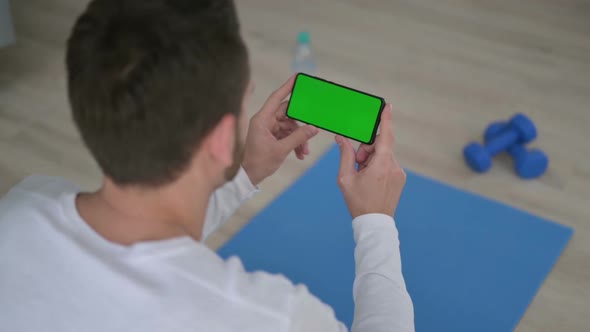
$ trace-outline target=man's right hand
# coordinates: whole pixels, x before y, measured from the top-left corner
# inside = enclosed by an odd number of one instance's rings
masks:
[[[381,117],[381,130],[373,145],[362,144],[356,153],[350,140],[341,136],[336,136],[336,141],[340,148],[341,156],[338,183],[350,212],[353,218],[370,213],[379,213],[389,215],[393,217],[406,181],[406,175],[396,160],[393,153],[394,137],[392,126],[392,107],[389,103],[383,111]],[[356,167],[358,162],[358,171]]]

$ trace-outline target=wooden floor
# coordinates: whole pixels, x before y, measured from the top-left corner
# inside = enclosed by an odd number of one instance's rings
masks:
[[[517,331],[589,331],[590,321],[590,1],[520,0],[471,1],[467,0],[339,0],[305,1],[250,0],[238,2],[245,37],[250,48],[257,90],[250,111],[254,113],[266,96],[286,78],[290,70],[290,55],[297,31],[311,31],[320,75],[384,96],[399,109],[395,117],[398,158],[405,167],[574,227],[577,233],[518,327]],[[88,188],[94,188],[100,179],[97,168],[81,144],[70,119],[64,87],[64,42],[74,19],[86,2],[80,0],[12,0],[18,44],[0,51],[0,194],[29,173],[43,173],[67,177]],[[488,122],[507,118],[515,112],[526,112],[537,122],[540,134],[535,144],[551,156],[551,167],[544,178],[526,183],[516,178],[507,159],[500,159],[488,175],[475,175],[466,168],[461,156],[463,144],[479,137]],[[263,192],[242,208],[229,225],[209,239],[209,245],[216,248],[241,227],[245,222],[302,173],[332,142],[332,135],[323,134],[312,143],[313,155],[303,163],[291,158],[276,176],[262,184]]]

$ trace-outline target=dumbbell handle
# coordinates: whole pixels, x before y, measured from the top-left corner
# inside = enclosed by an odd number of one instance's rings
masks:
[[[509,125],[505,122],[497,122],[488,126],[484,134],[484,140],[486,143],[490,141],[500,134],[506,131]],[[509,146],[506,150],[507,153],[515,159],[520,155],[523,155],[527,153],[527,151],[523,144],[517,141],[517,142]]]
[[[519,136],[517,131],[512,129],[508,129],[503,131],[499,134],[487,142],[485,146],[486,150],[493,156],[497,155],[497,154],[506,150],[513,146],[518,142]]]
[[[547,169],[549,161],[548,157],[542,151],[534,149],[529,150],[525,147],[524,142],[519,139],[519,140],[507,148],[506,151],[514,160],[514,167],[517,174],[524,179],[532,179],[541,176]],[[484,133],[484,141],[488,142],[495,138],[499,134],[509,129],[509,128],[506,122],[497,122],[489,125]]]
[[[520,155],[522,155],[527,153],[527,151],[524,145],[517,142],[517,143],[512,144],[506,151],[507,151],[509,155],[515,159]]]

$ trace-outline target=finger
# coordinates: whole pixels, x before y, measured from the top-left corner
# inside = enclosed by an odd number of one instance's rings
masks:
[[[383,154],[392,153],[393,148],[394,144],[394,139],[392,119],[392,108],[391,104],[387,104],[387,105],[383,111],[381,116],[380,131],[379,135],[375,141],[375,154]]]
[[[280,121],[289,120],[293,120],[289,118],[288,118],[286,113],[288,106],[289,102],[290,101],[286,100],[282,102],[281,103],[277,109],[275,114],[276,120]]]
[[[303,160],[304,159],[303,146],[301,145],[294,149],[296,150],[294,151],[296,156],[299,160]]]
[[[291,119],[289,119],[282,121],[278,121],[279,127],[283,130],[294,130],[300,127],[297,122]]]
[[[306,142],[303,144],[298,146],[295,150],[296,154],[302,158],[299,159],[303,160],[305,157],[305,155],[309,154],[308,142]]]
[[[275,127],[278,129],[272,134],[278,139],[282,139],[288,136],[300,127],[295,121],[283,121],[281,122],[277,122]]]
[[[375,144],[369,145],[365,144],[361,144],[357,150],[356,155],[356,162],[360,164],[365,162],[369,159],[370,155],[374,153],[375,149]]]
[[[343,137],[338,134],[335,138],[339,146],[340,150],[340,160],[339,177],[342,178],[342,177],[356,173],[355,164],[356,164],[355,159],[355,154],[354,149],[349,139]]]
[[[281,127],[280,123],[276,122],[271,125],[270,130],[273,136],[275,136],[276,139],[280,139],[285,136],[287,135],[284,133],[288,131],[288,128],[285,128],[285,129]]]
[[[293,75],[280,87],[272,93],[265,103],[263,107],[263,112],[271,113],[277,109],[285,99],[291,92],[295,81],[295,75]]]
[[[320,131],[312,125],[307,125],[298,128],[288,136],[284,138],[279,141],[279,147],[284,153],[286,155],[297,147],[303,144],[316,135]]]
[[[276,110],[276,120],[280,121],[289,120],[293,120],[288,118],[287,119],[286,111],[288,107],[288,101],[282,101],[279,106]]]
[[[361,163],[358,164],[358,170],[359,172],[368,167],[371,162],[371,161],[373,158],[374,154],[371,154],[367,159],[365,162]]]
[[[291,119],[287,119],[279,122],[280,130],[280,134],[277,135],[279,139],[281,139],[289,135],[294,131],[298,129],[300,126],[295,120]],[[307,141],[295,149],[302,154],[300,159],[303,159],[306,154],[307,156],[310,152],[308,143]]]
[[[310,153],[309,145],[307,141],[303,146],[303,151],[304,155],[309,155]]]

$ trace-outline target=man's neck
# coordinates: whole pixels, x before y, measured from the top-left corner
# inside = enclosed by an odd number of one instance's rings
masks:
[[[176,181],[169,185],[155,189],[150,189],[134,187],[121,187],[106,179],[103,186],[98,192],[79,194],[76,200],[76,206],[80,215],[96,232],[109,241],[125,245],[130,245],[138,242],[162,240],[182,236],[189,236],[198,241],[201,239],[210,190],[204,183],[192,183],[188,181]]]

